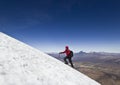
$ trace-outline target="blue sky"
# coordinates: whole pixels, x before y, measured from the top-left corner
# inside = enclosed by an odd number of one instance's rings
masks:
[[[41,50],[45,52],[58,52],[64,50],[64,47],[67,45],[74,51],[78,52],[82,50],[84,51],[91,52],[91,51],[120,52],[120,37],[119,39],[120,33],[120,1],[118,0],[0,0],[0,31],[1,31],[26,43]]]

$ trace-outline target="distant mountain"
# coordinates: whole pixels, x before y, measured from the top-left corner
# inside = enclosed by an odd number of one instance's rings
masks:
[[[90,52],[88,53],[86,52],[81,51],[77,53],[74,53],[73,61],[86,61],[97,62],[110,63],[120,64],[120,53],[115,53],[101,52]],[[65,55],[60,55],[60,57],[58,53],[47,53],[50,55],[60,60],[62,60]]]

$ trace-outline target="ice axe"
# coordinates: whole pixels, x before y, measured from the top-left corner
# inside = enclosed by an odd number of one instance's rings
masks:
[[[63,60],[60,55],[60,52],[58,56],[58,57],[60,60],[61,62]]]

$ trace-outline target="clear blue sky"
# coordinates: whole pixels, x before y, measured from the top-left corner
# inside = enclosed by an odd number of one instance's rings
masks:
[[[68,45],[74,51],[81,51],[81,50],[89,52],[90,51],[95,51],[116,52],[120,52],[120,0],[0,0],[0,31],[1,31],[24,42],[41,50],[45,52],[58,52],[64,50],[64,46]]]

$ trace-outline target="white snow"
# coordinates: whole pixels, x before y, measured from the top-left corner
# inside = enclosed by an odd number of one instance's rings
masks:
[[[12,38],[5,34],[1,32],[0,33],[0,85],[100,85],[100,84],[83,74],[66,65],[62,62],[40,51],[25,44],[13,38]]]

